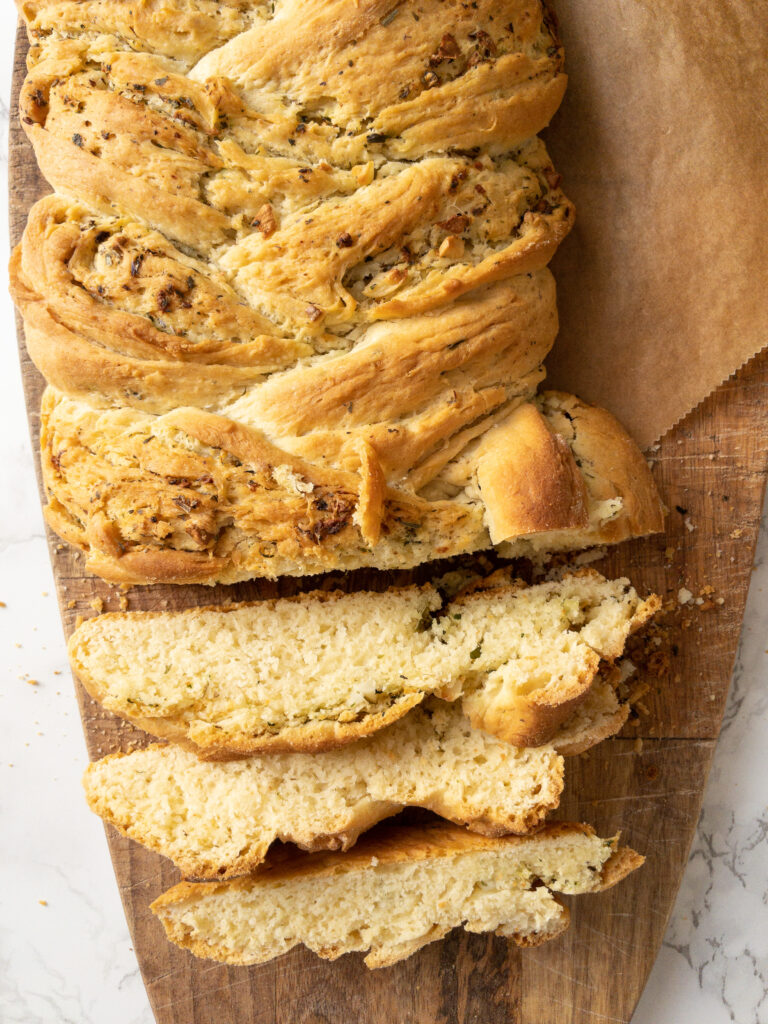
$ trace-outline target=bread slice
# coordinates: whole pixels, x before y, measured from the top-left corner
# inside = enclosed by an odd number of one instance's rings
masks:
[[[457,597],[432,627],[444,650],[443,676],[449,681],[436,692],[448,699],[460,697],[463,708],[473,725],[518,746],[546,743],[588,695],[602,662],[612,663],[622,654],[627,637],[646,623],[661,605],[657,594],[642,601],[627,579],[607,580],[594,570],[585,569],[530,587],[518,582],[509,583],[506,570]]]
[[[451,700],[459,698],[474,725],[519,746],[546,742],[587,694],[602,660],[619,657],[628,634],[645,622],[659,604],[656,596],[642,602],[627,580],[608,581],[594,571],[584,570],[544,584],[494,586],[462,596],[442,609],[439,593],[430,585],[376,593],[314,593],[251,604],[168,613],[109,613],[84,622],[73,634],[68,648],[73,667],[90,694],[107,708],[157,736],[188,744],[207,756],[245,755],[270,750],[325,750],[366,736],[398,719],[432,692]]]
[[[534,945],[556,936],[568,926],[568,912],[552,893],[594,893],[620,880],[644,861],[631,849],[618,847],[618,836],[604,841],[585,825],[556,823],[529,837],[487,838],[470,833],[450,824],[433,826],[381,828],[365,837],[352,852],[278,857],[254,875],[222,883],[179,883],[151,905],[171,941],[197,955],[235,965],[264,963],[302,943],[322,957],[331,960],[347,952],[366,951],[365,965],[372,968],[393,964],[460,925],[473,932],[494,932],[524,945]]]
[[[113,754],[88,766],[83,781],[90,808],[125,834],[173,860],[186,876],[201,878],[229,877],[249,871],[261,863],[274,840],[292,842],[306,850],[349,849],[370,826],[407,806],[421,806],[485,835],[524,833],[540,824],[547,812],[558,805],[563,784],[563,759],[552,746],[518,749],[472,728],[458,707],[432,700],[395,724],[358,743],[319,754],[293,753],[263,755],[239,761],[206,762],[176,745],[155,745],[127,754]]]
[[[429,688],[427,664],[435,658],[430,627],[431,615],[442,604],[436,589],[428,586],[349,594],[319,591],[295,597],[219,608],[196,608],[181,612],[107,614],[85,621],[70,638],[69,651],[73,666],[88,691],[109,710],[132,721],[158,737],[187,742],[203,753],[240,755],[269,750],[323,750],[351,742],[392,723],[421,701]]]

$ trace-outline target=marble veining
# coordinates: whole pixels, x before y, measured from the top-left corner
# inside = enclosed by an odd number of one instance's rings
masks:
[[[152,1017],[132,950],[100,822],[86,810],[79,781],[87,759],[68,669],[38,500],[16,355],[12,307],[4,286],[0,290],[0,320],[5,328],[0,360],[0,595],[0,610],[0,720],[3,742],[0,766],[0,1022],[10,1024],[152,1024]],[[768,530],[764,521],[732,689],[695,842],[663,946],[632,1024],[767,1024],[768,1016],[768,874],[765,752],[768,748]],[[6,196],[9,105],[15,12],[7,1],[0,11],[0,195]],[[6,203],[0,201],[0,236],[8,238]]]

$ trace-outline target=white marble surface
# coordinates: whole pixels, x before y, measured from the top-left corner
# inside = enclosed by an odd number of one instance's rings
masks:
[[[0,772],[0,1023],[12,1024],[153,1024],[126,927],[100,823],[86,810],[79,783],[87,758],[65,655],[37,495],[16,356],[12,309],[2,286],[0,304],[3,343],[0,353],[0,600],[7,604],[0,608],[0,726],[3,738]],[[768,852],[766,847],[768,751],[768,533],[764,523],[733,687],[695,844],[665,942],[633,1024],[766,1024],[768,1018]],[[6,0],[0,14],[0,237],[7,239],[6,195],[8,105],[15,14]]]

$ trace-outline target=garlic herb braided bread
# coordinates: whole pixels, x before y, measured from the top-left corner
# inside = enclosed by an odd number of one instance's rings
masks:
[[[24,318],[29,353],[52,385],[43,401],[43,463],[50,525],[86,553],[89,570],[118,583],[223,582],[369,566],[392,569],[510,541],[517,550],[574,548],[659,530],[661,509],[646,465],[617,422],[564,395],[583,415],[567,419],[536,393],[557,328],[554,283],[546,265],[573,223],[573,210],[543,144],[536,136],[558,108],[565,86],[562,50],[553,20],[539,1],[329,0],[122,3],[116,0],[25,0],[22,6],[32,46],[21,102],[22,121],[54,194],[37,203],[11,265],[12,290]],[[576,449],[599,451],[603,467],[592,474]]]

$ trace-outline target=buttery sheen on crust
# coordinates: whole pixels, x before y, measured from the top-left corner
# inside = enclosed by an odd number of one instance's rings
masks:
[[[159,0],[148,7],[109,0],[27,0],[21,5],[33,46],[20,103],[23,124],[55,194],[36,203],[11,265],[12,291],[24,318],[29,352],[52,386],[43,401],[43,458],[50,525],[86,552],[88,569],[114,582],[212,583],[368,566],[396,568],[511,541],[519,552],[587,545],[658,530],[661,508],[647,468],[616,421],[581,415],[577,426],[545,397],[532,401],[557,330],[554,285],[546,265],[573,222],[573,211],[538,133],[555,113],[564,92],[563,55],[555,25],[538,0],[404,0],[277,0],[270,2]],[[580,447],[603,464],[597,479],[576,455]]]
[[[472,725],[519,747],[546,743],[586,699],[596,682],[601,694],[589,718],[600,716],[602,736],[621,726],[624,718],[610,686],[598,673],[601,663],[613,663],[622,653],[628,635],[641,627],[660,606],[656,594],[643,601],[626,579],[610,581],[589,569],[528,587],[500,572],[445,605],[432,585],[376,592],[314,592],[290,598],[177,612],[104,614],[82,623],[68,642],[72,667],[90,694],[110,710],[159,737],[188,745],[199,754],[212,757],[292,750],[322,751],[371,735],[401,717],[431,694],[460,702]]]
[[[277,855],[255,874],[227,882],[179,884],[158,898],[150,907],[161,921],[170,940],[198,956],[236,965],[264,963],[302,943],[327,960],[349,952],[366,951],[365,965],[371,968],[391,965],[460,925],[473,932],[494,932],[524,945],[534,945],[556,936],[568,926],[568,912],[552,893],[595,893],[618,882],[644,862],[632,849],[618,847],[618,837],[603,841],[586,825],[563,823],[548,826],[534,836],[490,838],[469,833],[452,825],[389,828],[382,826],[363,838],[350,853]]]

